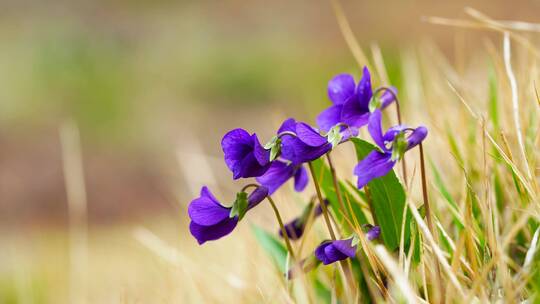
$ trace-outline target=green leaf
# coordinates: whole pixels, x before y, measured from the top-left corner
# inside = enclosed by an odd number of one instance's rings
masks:
[[[255,225],[251,226],[255,237],[261,246],[265,251],[272,259],[275,264],[282,273],[285,273],[286,269],[286,265],[287,251],[284,245],[273,235],[267,232],[263,229]]]
[[[384,176],[373,180],[367,185],[371,196],[371,205],[372,211],[381,228],[381,236],[386,246],[391,250],[395,250],[399,245],[401,234],[401,230],[405,207],[405,192],[393,170]],[[353,137],[352,141],[356,150],[358,160],[365,158],[371,151],[375,149],[374,145],[359,139]],[[404,242],[407,246],[410,238],[410,215],[407,213],[405,225],[404,238]]]

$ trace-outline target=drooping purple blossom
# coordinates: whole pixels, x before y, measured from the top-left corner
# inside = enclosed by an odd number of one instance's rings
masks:
[[[191,233],[197,240],[200,245],[207,241],[216,240],[231,233],[235,228],[238,223],[238,216],[231,217],[231,207],[225,207],[219,202],[206,186],[201,188],[200,196],[192,201],[188,208],[188,213],[191,220],[189,228]],[[249,195],[247,210],[251,209],[258,205],[268,194],[268,188],[260,186]]]
[[[291,118],[285,121],[282,125],[279,132],[281,133],[286,131],[294,133],[296,135],[290,135],[286,134],[282,136],[281,149],[281,157],[295,164],[299,164],[311,161],[317,159],[332,149],[332,143],[328,141],[328,138],[320,134],[317,130],[305,123],[301,122],[297,122]]]
[[[263,147],[255,134],[250,135],[248,132],[239,128],[230,131],[224,135],[221,144],[226,164],[233,173],[233,179],[255,177],[262,175],[270,168],[270,152]]]
[[[371,241],[380,237],[381,231],[381,230],[380,226],[375,226],[369,225],[369,229],[366,233],[366,236],[369,241]]]
[[[383,176],[390,172],[398,160],[402,158],[403,154],[417,145],[426,138],[428,131],[426,127],[422,126],[413,129],[402,126],[395,126],[389,129],[383,135],[381,122],[382,118],[381,110],[377,109],[372,114],[369,119],[368,130],[374,141],[380,150],[373,150],[362,160],[357,165],[354,170],[354,174],[358,177],[357,187],[361,189],[372,180]],[[406,138],[405,135],[406,131],[412,131]]]
[[[355,243],[357,236],[346,239],[333,241],[324,241],[316,248],[315,253],[316,258],[320,261],[325,265],[333,263],[337,261],[344,260],[347,258],[354,258],[356,253],[357,248],[358,238]],[[381,231],[379,226],[371,226],[366,234],[366,236],[369,241],[379,238]]]
[[[311,210],[313,207],[313,203],[311,203],[304,209],[303,214],[284,225],[286,233],[288,238],[292,240],[296,240],[302,237],[305,228],[309,217],[312,211],[313,212],[313,217],[316,218],[322,214],[322,207],[319,203],[313,211]],[[279,234],[282,238],[283,236],[282,231],[280,229]],[[328,205],[328,200],[324,200],[324,204]]]
[[[304,190],[308,183],[308,176],[307,172],[305,168],[302,164],[294,164],[290,162],[286,162],[279,160],[274,160],[269,169],[262,175],[256,178],[257,182],[269,189],[269,194],[272,194],[285,183],[291,178],[294,178],[294,187],[295,191],[300,192]]]
[[[366,66],[364,67],[362,77],[356,86],[353,76],[349,74],[340,74],[331,79],[328,84],[328,98],[332,101],[333,105],[321,112],[317,118],[317,123],[321,130],[327,132],[336,125],[341,124],[347,125],[352,134],[357,134],[359,128],[367,124],[370,116],[370,103],[373,97],[373,93],[370,73]],[[391,104],[395,99],[394,95],[398,92],[394,87],[390,87],[391,92],[385,91],[378,99],[378,103],[377,107],[384,108]],[[342,127],[342,132],[345,128],[346,127]]]
[[[333,263],[337,261],[344,260],[347,258],[351,258],[355,257],[357,246],[352,246],[353,238],[348,239],[332,241],[324,241],[316,248],[315,253],[316,258],[320,261],[325,265]]]

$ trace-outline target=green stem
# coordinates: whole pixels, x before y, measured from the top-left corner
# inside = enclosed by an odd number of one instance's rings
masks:
[[[350,217],[352,216],[351,215],[345,207],[342,196],[341,190],[337,177],[336,171],[333,165],[332,159],[331,158],[330,153],[329,151],[326,155],[330,170],[332,177],[333,184],[340,207],[344,212],[344,216],[346,214]]]
[[[275,204],[273,200],[270,196],[267,196],[267,199],[270,203],[273,209],[279,225],[288,250],[292,259],[293,259],[293,263],[296,263],[296,258],[289,239],[280,214],[278,209]]]
[[[323,212],[323,216],[325,220],[326,225],[328,229],[332,240],[335,241],[336,237],[330,222],[329,213],[326,205],[322,196],[320,187],[317,178],[316,174],[314,170],[312,162],[308,163],[314,184],[321,208]]]

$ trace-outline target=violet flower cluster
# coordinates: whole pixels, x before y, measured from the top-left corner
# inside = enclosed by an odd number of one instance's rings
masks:
[[[317,127],[289,118],[283,122],[273,138],[263,145],[257,135],[240,128],[232,130],[225,134],[221,142],[225,163],[232,173],[232,179],[253,178],[259,183],[250,194],[246,193],[247,186],[238,193],[236,199],[230,207],[224,206],[215,198],[207,187],[202,187],[200,195],[189,204],[188,213],[191,220],[190,231],[199,244],[218,239],[231,233],[249,210],[253,208],[292,179],[295,191],[300,192],[305,190],[309,182],[306,164],[323,156],[340,144],[347,142],[349,138],[358,136],[360,128],[366,125],[369,133],[377,147],[355,166],[354,173],[358,178],[357,186],[360,190],[372,180],[386,175],[403,156],[405,152],[419,144],[427,135],[427,129],[422,126],[414,129],[401,125],[393,126],[383,133],[382,128],[382,110],[394,102],[398,90],[392,87],[385,89],[379,97],[373,89],[369,70],[365,67],[361,78],[356,84],[353,76],[348,74],[340,74],[331,79],[328,84],[327,92],[332,105],[319,114],[317,118]],[[341,240],[324,241],[314,250],[313,255],[319,263],[328,264],[356,256],[357,236]],[[290,240],[300,239],[305,233],[306,224],[310,218],[315,220],[323,211],[323,206],[310,203],[301,215],[285,224],[279,235]],[[375,240],[380,236],[381,228],[373,225],[366,234],[368,240]]]

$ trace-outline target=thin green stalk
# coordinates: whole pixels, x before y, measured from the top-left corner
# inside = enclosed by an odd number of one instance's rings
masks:
[[[323,216],[325,220],[326,225],[328,229],[332,240],[336,241],[336,237],[330,222],[329,213],[326,205],[322,196],[321,190],[319,184],[316,174],[314,170],[312,162],[308,163],[314,184],[321,208],[323,212]]]
[[[296,263],[296,258],[289,239],[280,214],[273,200],[270,196],[267,196],[267,199],[270,203],[273,209],[279,225],[288,250],[290,255],[293,260],[293,263]]]
[[[336,171],[333,165],[332,159],[329,151],[326,155],[329,166],[329,167],[331,174],[334,188],[336,192],[337,199],[341,209],[344,211],[344,217],[346,214],[349,218],[350,217],[352,216],[348,209],[347,210],[344,204],[340,186],[337,177]]]

